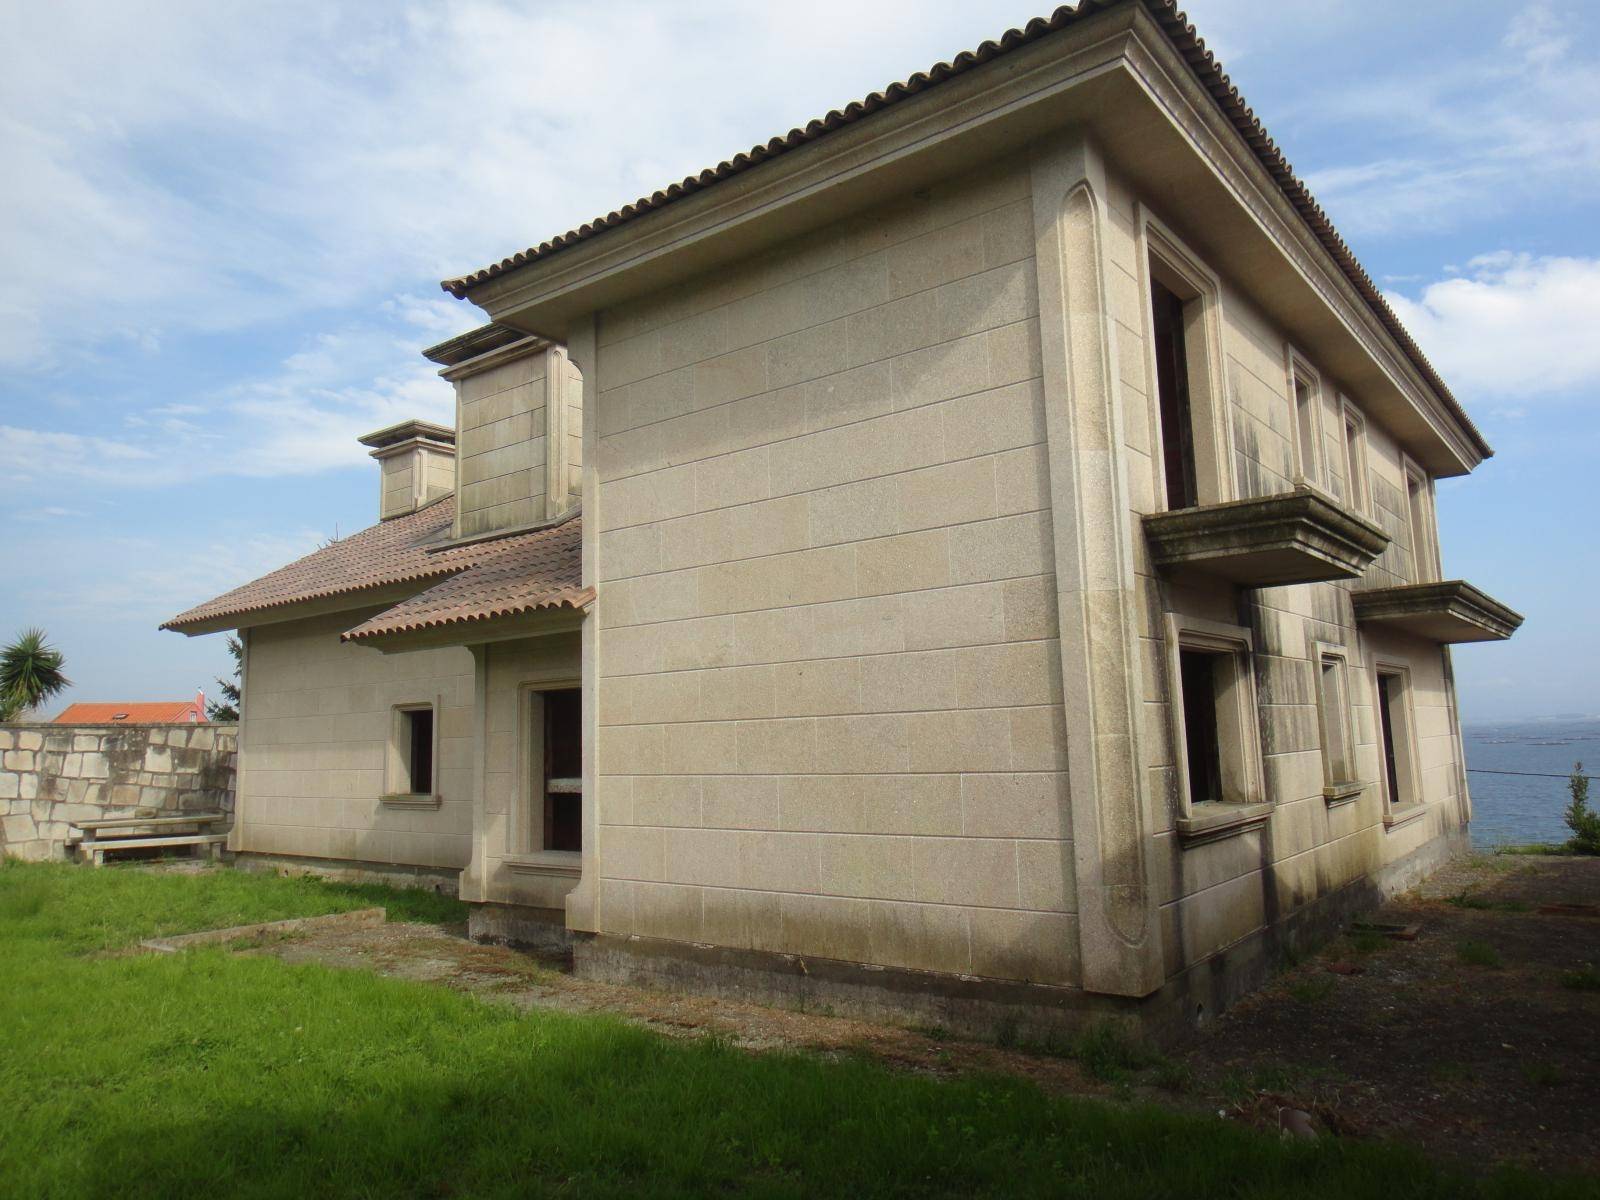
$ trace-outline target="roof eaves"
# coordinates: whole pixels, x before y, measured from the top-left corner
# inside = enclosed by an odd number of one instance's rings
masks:
[[[440,565],[432,569],[409,572],[387,578],[309,592],[288,597],[200,613],[192,610],[162,623],[158,628],[165,631],[181,632],[187,627],[213,623],[222,619],[263,613],[296,605],[377,591],[410,583],[438,580],[459,573],[472,564],[456,562]]]
[[[224,627],[216,623],[223,620],[282,609],[296,605],[361,594],[421,581],[434,580],[463,571],[471,562],[457,559],[425,558],[413,569],[361,578],[358,582],[293,591],[290,595],[245,600],[244,595],[265,581],[308,563],[332,549],[402,524],[413,524],[433,519],[431,513],[444,520],[450,513],[440,511],[443,506],[453,502],[453,493],[423,504],[411,513],[367,528],[338,543],[323,547],[268,574],[185,611],[159,625],[158,629],[181,632],[203,626]],[[437,529],[419,534],[412,547],[424,549],[439,537]],[[239,600],[228,602],[229,596],[238,596]]]
[[[490,606],[480,611],[424,617],[417,620],[386,624],[384,612],[340,635],[341,642],[357,642],[382,637],[388,637],[457,625],[464,625],[523,615],[545,609],[564,608],[583,610],[594,600],[595,592],[592,586],[574,589],[569,588],[535,600]]]
[[[453,367],[473,358],[529,338],[529,333],[491,322],[421,351],[423,357],[443,367]]]
[[[1434,390],[1484,459],[1493,455],[1493,449],[1408,332],[1321,208],[1174,0],[1083,0],[1075,6],[1066,6],[959,55],[800,127],[540,244],[468,274],[442,281],[441,287],[459,299],[496,277],[550,256],[748,170],[1100,12],[1131,2],[1144,6],[1263,165],[1323,247],[1429,387]]]

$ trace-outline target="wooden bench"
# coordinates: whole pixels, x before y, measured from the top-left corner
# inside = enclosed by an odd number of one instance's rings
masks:
[[[187,846],[203,847],[214,858],[229,835],[224,833],[209,832],[209,828],[227,815],[217,810],[152,817],[126,817],[73,821],[67,842],[75,846],[79,859],[98,867],[103,865],[105,854],[112,851]]]

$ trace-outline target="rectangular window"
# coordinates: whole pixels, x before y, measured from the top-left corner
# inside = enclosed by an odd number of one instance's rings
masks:
[[[1186,342],[1184,301],[1154,278],[1151,285],[1160,429],[1167,504],[1169,509],[1187,508],[1199,503],[1189,380],[1189,357]]]
[[[1386,792],[1390,809],[1400,809],[1417,802],[1413,766],[1413,741],[1407,680],[1404,672],[1393,670],[1380,670],[1377,675],[1378,715]]]
[[[1224,797],[1217,699],[1220,654],[1200,650],[1179,649],[1180,685],[1185,736],[1186,774],[1191,805],[1223,801]]]
[[[1320,481],[1319,463],[1321,458],[1318,413],[1319,396],[1314,383],[1297,370],[1292,376],[1293,386],[1297,443],[1301,480],[1314,485]]]
[[[1365,514],[1369,509],[1364,421],[1351,406],[1345,405],[1343,417],[1343,441],[1347,504],[1356,511]]]
[[[1217,805],[1250,806],[1259,803],[1263,796],[1251,654],[1251,634],[1246,628],[1168,613],[1169,660],[1173,740],[1182,804],[1180,818],[1211,818]]]
[[[1318,695],[1324,767],[1324,783],[1329,795],[1349,788],[1355,777],[1353,743],[1346,685],[1346,665],[1342,658],[1332,654],[1321,654],[1318,664]]]
[[[397,796],[432,796],[435,791],[435,710],[429,705],[401,706],[395,710],[391,742],[388,793]]]
[[[541,692],[542,705],[535,706],[535,712],[542,712],[543,773],[543,848],[555,851],[582,851],[582,719],[581,692],[577,688]]]
[[[1408,462],[1406,471],[1408,515],[1414,562],[1414,582],[1426,582],[1438,578],[1438,571],[1435,553],[1431,499],[1428,476],[1419,468]]]

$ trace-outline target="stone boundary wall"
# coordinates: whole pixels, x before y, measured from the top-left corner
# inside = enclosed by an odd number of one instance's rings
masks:
[[[73,821],[113,817],[169,815],[191,811],[220,810],[230,815],[216,830],[226,829],[234,809],[237,726],[231,724],[71,725],[31,723],[0,725],[0,854],[33,861],[68,858],[67,835]]]

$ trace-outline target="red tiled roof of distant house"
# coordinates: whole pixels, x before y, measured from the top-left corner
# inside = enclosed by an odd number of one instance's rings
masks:
[[[104,724],[117,723],[140,724],[192,723],[206,720],[195,698],[183,701],[139,702],[119,702],[115,703],[87,702],[73,703],[52,720],[54,724]]]

